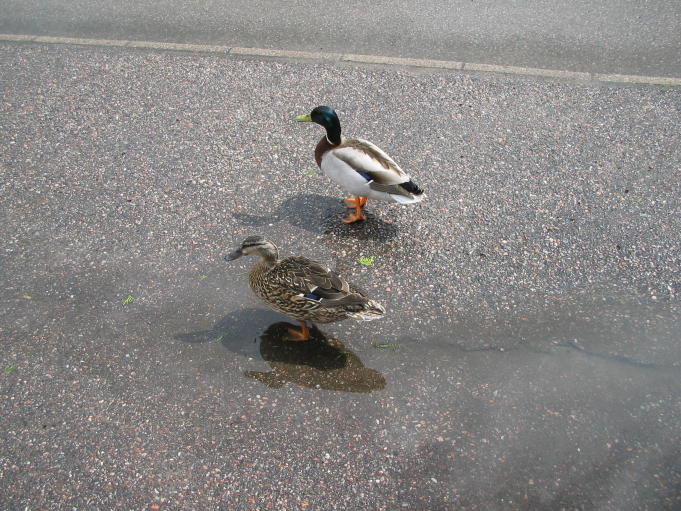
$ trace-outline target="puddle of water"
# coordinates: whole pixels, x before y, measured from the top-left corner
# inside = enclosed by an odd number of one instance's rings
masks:
[[[304,387],[347,392],[370,392],[383,389],[386,384],[385,378],[376,370],[366,367],[355,353],[349,349],[339,340],[327,335],[315,327],[311,329],[312,339],[302,342],[292,342],[284,339],[288,328],[297,326],[280,321],[281,316],[267,309],[249,308],[236,311],[224,317],[210,329],[176,334],[174,338],[185,343],[196,344],[219,342],[226,350],[246,356],[256,356],[255,347],[259,347],[259,354],[272,370],[268,372],[246,371],[245,376],[258,380],[271,388],[279,388],[290,382]]]
[[[551,350],[558,347],[567,347],[586,354],[641,367],[681,367],[681,307],[678,303],[646,300],[633,296],[617,295],[614,290],[594,290],[589,293],[583,292],[562,297],[543,307],[528,308],[529,312],[505,313],[491,319],[482,321],[473,317],[465,317],[455,324],[439,327],[427,342],[441,350],[451,349],[452,343],[465,351],[489,350],[498,351],[525,349],[542,350]]]
[[[284,322],[279,322],[269,326],[261,336],[260,351],[263,358],[273,370],[269,372],[246,371],[245,376],[259,380],[271,388],[278,388],[290,382],[306,387],[347,392],[370,392],[385,388],[386,380],[377,370],[364,366],[359,357],[338,340],[326,336],[318,329],[313,329],[313,338],[303,342],[292,342],[284,340],[288,328],[295,326]]]

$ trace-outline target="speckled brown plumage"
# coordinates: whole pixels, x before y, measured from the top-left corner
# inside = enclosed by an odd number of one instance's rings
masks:
[[[382,316],[385,311],[381,305],[367,297],[363,291],[335,274],[330,269],[315,261],[299,256],[279,260],[277,250],[275,245],[259,236],[253,236],[244,240],[240,249],[226,257],[230,260],[243,255],[258,255],[262,258],[254,265],[249,274],[250,287],[256,295],[276,311],[300,321],[310,321],[325,323],[346,319],[369,320]]]

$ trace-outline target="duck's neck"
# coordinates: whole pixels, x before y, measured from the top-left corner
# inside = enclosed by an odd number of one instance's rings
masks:
[[[278,259],[278,253],[277,249],[270,250],[264,251],[260,253],[261,259],[257,264],[265,267],[269,268],[275,265]]]
[[[327,132],[326,137],[328,141],[331,145],[336,146],[341,144],[341,128],[340,123],[337,118],[333,119],[331,123],[324,126]]]
[[[262,281],[267,273],[276,265],[277,259],[277,254],[268,253],[267,255],[261,254],[260,260],[254,265],[249,273],[249,277],[252,286],[258,282]]]

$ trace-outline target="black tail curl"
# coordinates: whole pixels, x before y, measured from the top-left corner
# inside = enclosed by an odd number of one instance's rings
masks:
[[[400,184],[400,186],[410,193],[416,195],[420,195],[424,193],[422,189],[417,186],[411,179],[410,181],[403,183]]]

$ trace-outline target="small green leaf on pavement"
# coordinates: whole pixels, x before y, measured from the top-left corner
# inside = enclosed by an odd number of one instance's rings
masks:
[[[376,348],[381,349],[386,349],[391,348],[394,350],[396,350],[399,344],[397,343],[375,343],[372,345]]]
[[[372,266],[375,259],[375,256],[369,256],[367,257],[361,257],[356,260],[361,264],[365,266]]]

